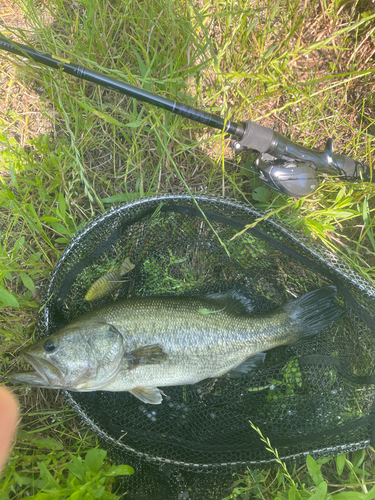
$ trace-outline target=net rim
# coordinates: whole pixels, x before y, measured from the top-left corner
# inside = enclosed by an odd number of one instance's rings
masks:
[[[363,293],[375,298],[375,288],[369,283],[364,284],[351,278],[357,274],[353,269],[350,277],[343,270],[334,266],[333,262],[342,260],[330,251],[305,236],[296,229],[256,208],[251,205],[234,199],[213,195],[198,195],[193,197],[185,193],[171,194],[160,194],[137,199],[117,206],[94,218],[90,221],[72,237],[52,272],[45,293],[45,297],[49,297],[52,292],[54,281],[69,258],[72,251],[98,224],[104,223],[106,219],[118,215],[126,218],[126,213],[135,208],[147,208],[147,205],[164,202],[174,202],[207,203],[229,209],[239,209],[243,214],[258,218],[266,217],[263,222],[284,235],[296,245],[323,265],[329,268],[344,281],[349,282]],[[68,391],[62,391],[68,403],[83,419],[92,430],[108,443],[149,461],[169,464],[197,469],[204,469],[243,465],[252,466],[257,466],[276,463],[276,459],[230,462],[203,464],[196,464],[192,462],[182,462],[167,458],[149,455],[133,448],[115,439],[97,426],[74,399]],[[294,460],[305,457],[309,454],[315,454],[321,456],[330,456],[333,452],[337,454],[337,447],[328,446],[314,450],[281,456],[281,460]],[[366,447],[370,444],[370,439],[360,442],[350,443],[340,446],[341,453],[352,451]],[[50,327],[50,309],[47,302],[42,312],[44,322],[48,331]],[[350,269],[344,261],[342,266],[345,270]]]

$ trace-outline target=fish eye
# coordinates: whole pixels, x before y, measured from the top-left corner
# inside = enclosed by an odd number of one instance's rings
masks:
[[[57,347],[55,343],[54,342],[50,340],[46,340],[43,345],[45,351],[49,352],[53,352]]]

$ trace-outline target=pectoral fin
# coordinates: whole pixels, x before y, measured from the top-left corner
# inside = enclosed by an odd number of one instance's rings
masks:
[[[137,387],[129,391],[129,392],[142,401],[142,402],[150,404],[161,404],[162,400],[162,393],[158,388],[154,387]]]
[[[164,352],[160,345],[155,344],[141,347],[132,351],[123,358],[129,362],[129,369],[133,369],[140,365],[159,364],[165,362],[168,358],[168,354]]]

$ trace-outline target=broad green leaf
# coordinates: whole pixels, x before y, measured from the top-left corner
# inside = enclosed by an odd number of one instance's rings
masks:
[[[82,492],[79,490],[74,491],[71,495],[69,496],[70,500],[80,500],[82,497]]]
[[[271,56],[271,55],[278,46],[279,44],[277,43],[272,46],[271,47],[264,56],[265,60],[266,59]]]
[[[280,485],[284,483],[284,478],[285,480],[283,472],[282,473],[280,467],[279,470],[277,478],[277,484],[279,488],[280,486]]]
[[[40,476],[43,481],[45,481],[46,485],[57,487],[58,487],[58,483],[49,471],[46,466],[44,462],[37,462],[40,472]]]
[[[97,448],[88,451],[85,458],[84,462],[85,466],[95,473],[97,474],[99,471],[102,463],[107,454],[106,451]]]
[[[357,450],[354,454],[352,460],[353,467],[356,469],[360,467],[362,464],[365,458],[366,454],[366,450],[364,449],[360,450]]]
[[[71,463],[67,463],[67,467],[69,471],[70,472],[79,479],[81,480],[84,478],[85,474],[85,469],[83,465],[82,460],[78,457],[71,455],[72,461]]]
[[[375,486],[369,491],[368,492],[365,496],[365,500],[374,500],[375,498]]]
[[[49,222],[61,222],[61,219],[55,217],[49,216],[45,216],[41,218],[41,220]]]
[[[31,434],[25,431],[19,430],[17,433],[17,439],[20,441],[31,443],[35,446],[39,448],[45,448],[54,450],[54,451],[63,449],[63,444],[50,437],[43,438],[39,437],[38,438]]]
[[[259,186],[253,191],[252,196],[254,200],[261,202],[265,202],[269,199],[271,192],[270,194],[270,190],[262,186]]]
[[[17,182],[15,169],[13,168],[13,164],[10,160],[9,163],[9,170],[12,182],[14,186],[18,189],[18,184]]]
[[[296,487],[297,486],[293,486],[289,489],[288,494],[288,500],[302,500],[302,498]]]
[[[17,300],[11,293],[7,291],[4,287],[0,286],[0,300],[4,305],[9,306],[16,308],[18,308],[19,304]]]
[[[14,250],[17,251],[24,245],[25,241],[25,239],[23,235],[22,237],[18,238],[15,243],[14,246]]]
[[[324,481],[322,481],[317,487],[316,491],[315,492],[310,498],[310,500],[326,500],[327,496],[327,483]]]
[[[371,17],[372,13],[371,11],[366,11],[361,13],[361,17],[367,19],[365,18]]]
[[[349,491],[345,492],[341,492],[332,496],[332,500],[371,500],[375,497],[374,496],[367,498],[365,494],[359,492],[353,491]]]
[[[140,71],[142,78],[142,87],[146,89],[146,90],[153,91],[152,85],[151,85],[150,81],[147,80],[147,77],[150,71],[150,68],[146,65],[141,57],[138,52],[134,49],[134,52],[136,56],[140,70]]]
[[[23,283],[30,291],[34,291],[35,287],[33,280],[31,279],[29,275],[22,271],[19,273]]]
[[[18,475],[15,471],[14,474],[14,478],[18,486],[22,486],[30,484],[34,481],[33,480],[31,477],[23,476]]]
[[[140,127],[142,124],[142,122],[138,120],[137,120],[130,122],[121,124],[126,127],[135,128]]]
[[[319,467],[320,467],[325,464],[326,464],[332,460],[332,457],[323,457],[325,458],[317,459],[316,461]],[[295,359],[297,359],[296,357]]]
[[[98,491],[93,494],[93,497],[96,498],[102,498],[103,496],[104,491],[105,493],[105,486],[102,486]]]
[[[57,222],[51,222],[51,227],[57,232],[61,234],[69,235],[70,233],[70,232],[66,227],[61,224]]]
[[[335,460],[336,460],[336,466],[337,472],[339,476],[341,475],[345,466],[346,460],[346,454],[340,454],[342,455],[338,455]]]
[[[34,253],[28,258],[27,262],[34,262],[38,260],[40,260],[41,256],[41,253],[40,252],[36,252]]]
[[[130,475],[134,473],[134,469],[130,466],[126,465],[120,465],[118,466],[112,466],[108,471],[104,473],[104,476],[111,477],[113,477],[121,475]]]
[[[36,212],[33,204],[31,203],[26,203],[25,207],[26,211],[24,213],[25,216],[29,211],[31,213],[36,224],[41,228],[43,228],[42,227],[39,216]]]
[[[199,309],[197,309],[197,312],[203,315],[214,314],[222,311],[226,308],[224,307],[223,309],[212,311],[205,308]]]
[[[307,466],[309,473],[315,484],[317,486],[322,482],[324,481],[320,468],[314,459],[309,455],[308,454],[306,461]]]
[[[340,191],[337,193],[335,202],[337,205],[342,198],[343,198],[346,193],[346,187],[344,186],[342,187],[341,187]]]
[[[2,188],[0,192],[0,196],[4,199],[13,200],[15,200],[15,196],[14,194],[7,186],[3,185],[2,184]]]

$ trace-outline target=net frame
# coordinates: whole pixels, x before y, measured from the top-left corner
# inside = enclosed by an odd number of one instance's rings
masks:
[[[134,236],[137,246],[146,245],[145,234],[159,234],[172,242],[171,226],[165,226],[165,235],[157,226],[157,233],[147,232],[156,214],[163,220],[177,221],[194,220],[192,232],[185,241],[199,241],[199,259],[203,262],[217,241],[215,251],[225,263],[241,259],[230,237],[245,228],[246,224],[257,223],[234,240],[238,245],[258,249],[253,259],[258,263],[263,259],[261,271],[271,262],[271,272],[280,272],[275,264],[280,255],[284,255],[283,266],[287,273],[288,262],[301,267],[307,274],[293,290],[300,294],[312,287],[334,284],[338,290],[338,301],[348,312],[349,331],[343,334],[350,345],[337,355],[324,356],[324,349],[317,351],[314,342],[308,342],[276,351],[276,359],[282,359],[283,367],[277,369],[285,377],[285,367],[290,360],[298,359],[297,373],[304,372],[304,379],[317,380],[325,374],[335,385],[333,391],[345,390],[354,393],[359,387],[363,388],[364,400],[360,413],[343,425],[339,420],[336,427],[332,427],[332,421],[321,433],[315,431],[315,443],[301,435],[297,443],[290,439],[283,440],[273,430],[276,426],[264,427],[259,419],[250,414],[246,418],[260,427],[278,450],[282,461],[302,460],[309,454],[317,458],[358,450],[374,443],[375,362],[373,369],[369,367],[372,352],[366,362],[366,370],[358,361],[353,364],[353,355],[375,346],[375,288],[337,256],[302,233],[274,217],[265,218],[265,214],[254,207],[235,200],[208,195],[196,196],[194,201],[187,193],[158,195],[140,199],[115,207],[91,221],[72,238],[52,273],[42,298],[42,306],[38,324],[38,336],[43,337],[54,333],[65,323],[85,311],[78,305],[73,312],[69,309],[79,296],[75,291],[74,300],[68,298],[77,281],[82,281],[87,290],[88,282],[85,276],[86,269],[95,269],[90,284],[103,272],[103,267],[97,265],[98,260],[113,253],[113,246],[126,243],[135,228],[142,227],[142,236]],[[228,460],[223,459],[226,453],[213,448],[213,442],[206,444],[205,459],[181,459],[181,452],[167,453],[168,445],[158,450],[161,433],[160,428],[154,437],[154,446],[146,446],[152,435],[143,424],[139,430],[142,438],[130,436],[137,432],[137,425],[129,431],[129,424],[107,427],[90,411],[97,405],[108,406],[108,400],[102,392],[86,405],[79,393],[63,391],[68,403],[91,429],[109,446],[116,460],[143,466],[168,467],[183,471],[186,477],[191,473],[203,473],[221,471],[231,472],[242,470],[246,467],[260,467],[277,463],[275,456],[265,450],[264,445],[254,431],[238,453],[228,452]],[[136,294],[151,295],[156,291],[152,286],[145,290],[134,283],[143,280],[141,270],[148,258],[162,263],[168,253],[164,241],[144,254],[141,248],[138,253],[143,262],[138,262],[134,252],[131,258],[138,268],[117,291],[89,306],[93,307],[118,298]],[[275,294],[264,303],[257,296],[254,302],[255,312],[261,312],[276,306],[277,301],[285,302],[285,296]],[[196,290],[188,287],[182,292],[188,295],[202,293],[202,286]],[[197,443],[193,443],[190,456],[198,456],[200,452]],[[188,222],[178,237],[184,238],[189,228]],[[230,257],[226,260],[226,252],[219,239],[230,249]],[[180,435],[171,446],[174,450],[178,442],[184,447]],[[99,228],[103,228],[104,235],[98,241]],[[252,447],[252,453],[242,451],[245,446]],[[313,411],[313,418],[319,418],[317,407]],[[164,294],[177,292],[167,287]],[[307,399],[301,390],[301,403]],[[118,263],[129,250],[124,250]],[[312,283],[315,273],[320,278]],[[251,243],[241,243],[246,237]],[[298,381],[294,393],[298,394]],[[89,247],[88,253],[80,250]],[[200,234],[198,227],[205,227]],[[294,399],[286,394],[289,402]],[[264,373],[263,381],[269,380]],[[262,276],[258,269],[256,277]],[[209,234],[211,239],[203,240]],[[313,391],[307,395],[312,398]],[[267,283],[262,290],[267,290]],[[139,411],[134,418],[139,418]]]

